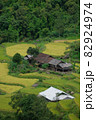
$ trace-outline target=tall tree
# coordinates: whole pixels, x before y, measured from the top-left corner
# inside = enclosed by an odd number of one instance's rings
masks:
[[[19,92],[17,94],[12,96],[11,101],[11,103],[10,103],[12,107],[16,109],[16,115],[17,119],[24,120],[56,120],[55,116],[51,113],[47,107],[47,103],[46,102],[43,98],[37,97],[38,96],[31,94],[33,95],[26,95]]]

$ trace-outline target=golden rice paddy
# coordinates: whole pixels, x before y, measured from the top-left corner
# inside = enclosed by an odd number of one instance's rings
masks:
[[[0,89],[7,93],[12,93],[17,91],[18,90],[22,89],[24,87],[19,86],[9,85],[0,84]]]
[[[19,78],[8,75],[8,70],[7,63],[0,63],[0,82],[7,83],[16,84],[20,84],[26,86],[26,87],[31,86],[39,80],[37,79],[29,79]]]
[[[43,53],[55,56],[60,56],[64,55],[64,52],[68,51],[65,49],[69,46],[67,44],[63,43],[49,43],[45,45],[46,47],[46,49]]]
[[[19,53],[23,56],[24,56],[28,53],[26,53],[28,48],[31,47],[35,47],[35,45],[31,44],[16,44],[18,45],[14,45],[6,48],[7,55],[12,56],[14,56],[14,54]]]

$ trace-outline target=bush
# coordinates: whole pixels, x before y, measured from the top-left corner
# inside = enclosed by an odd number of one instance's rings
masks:
[[[20,63],[22,59],[20,54],[18,53],[16,53],[13,57],[12,61],[15,63],[19,63],[18,64]]]
[[[29,47],[27,51],[27,54],[35,56],[39,54],[39,50],[40,49],[36,48]]]
[[[48,68],[49,64],[48,63],[42,64],[41,68],[42,67],[44,69]]]
[[[9,68],[9,73],[16,73],[14,74],[19,73],[29,73],[37,69],[37,68],[30,66],[28,61],[22,60],[21,64],[14,63],[13,60],[11,63],[10,61]]]

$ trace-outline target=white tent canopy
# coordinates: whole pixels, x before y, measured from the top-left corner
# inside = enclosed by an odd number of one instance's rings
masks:
[[[48,89],[44,91],[39,93],[39,96],[42,96],[51,101],[56,101],[66,99],[71,99],[75,98],[70,95],[56,88],[52,87],[48,88]]]

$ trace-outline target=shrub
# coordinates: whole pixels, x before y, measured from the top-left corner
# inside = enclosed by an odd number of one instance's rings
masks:
[[[33,71],[37,69],[37,68],[30,66],[28,61],[22,60],[21,64],[14,63],[13,60],[11,63],[10,61],[9,68],[9,73],[16,73],[14,74],[19,73],[28,73]]]
[[[35,56],[39,54],[39,50],[40,49],[36,48],[29,47],[27,51],[27,54]]]
[[[48,63],[42,64],[41,68],[42,67],[44,69],[48,68],[49,64]]]
[[[20,63],[22,59],[20,54],[18,53],[16,53],[13,57],[12,61],[15,63],[19,63],[18,64]]]
[[[79,61],[80,57],[80,41],[76,41],[72,43],[71,42],[69,55],[71,58],[72,59],[78,59]]]

